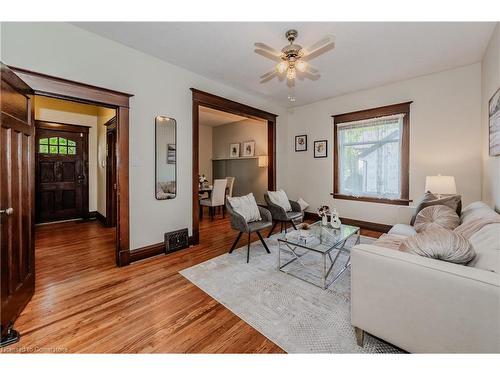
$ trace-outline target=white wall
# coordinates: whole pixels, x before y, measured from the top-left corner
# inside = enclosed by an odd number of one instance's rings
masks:
[[[482,142],[483,176],[482,199],[500,212],[500,156],[492,157],[489,156],[489,133],[488,104],[490,99],[500,86],[500,23],[497,24],[482,62],[482,101],[481,105],[482,119]]]
[[[208,181],[212,181],[213,177],[212,166],[212,158],[213,136],[213,127],[200,124],[199,129],[199,171],[200,175],[204,174]]]
[[[411,209],[407,207],[372,203],[335,200],[329,195],[333,190],[333,126],[332,115],[409,101],[412,101],[410,117],[410,199],[416,201],[424,194],[425,175],[443,174],[455,176],[458,190],[463,197],[464,205],[481,198],[481,115],[480,111],[481,93],[481,63],[472,65],[337,97],[292,109],[289,114],[286,151],[288,159],[287,178],[280,181],[278,185],[286,190],[292,198],[302,197],[312,205],[309,210],[314,211],[321,204],[333,205],[338,208],[341,216],[356,219],[381,223],[392,224],[408,220]],[[328,159],[313,159],[313,140],[328,139]],[[308,152],[294,152],[294,136],[300,134],[308,134]]]
[[[89,135],[88,144],[89,148],[88,152],[89,174],[88,178],[89,192],[89,211],[96,211],[98,206],[97,155],[97,131],[98,107],[94,106],[44,97],[40,96],[35,96],[35,120],[58,122],[69,124],[85,126],[89,127]]]
[[[273,105],[268,99],[250,95],[198,75],[69,24],[61,23],[2,23],[1,48],[3,62],[14,66],[133,94],[130,103],[130,235],[131,249],[162,242],[164,232],[186,227],[191,229],[192,169],[192,108],[190,87],[206,91],[280,115],[277,121],[278,140],[285,139],[280,134],[288,116],[281,107]],[[178,127],[177,149],[178,171],[177,197],[171,200],[157,201],[154,196],[154,164],[154,120],[156,115],[166,115],[176,119]],[[277,162],[278,182],[283,176],[285,161],[280,157]],[[282,152],[284,143],[277,143],[278,156]]]

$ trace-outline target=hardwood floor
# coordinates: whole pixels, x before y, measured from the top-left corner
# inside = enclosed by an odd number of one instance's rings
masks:
[[[213,221],[207,218],[200,223],[200,245],[171,254],[142,261],[123,268],[116,267],[114,257],[114,228],[104,228],[96,221],[78,223],[72,222],[39,226],[36,230],[36,286],[34,296],[16,322],[15,327],[23,335],[19,343],[2,349],[6,352],[18,352],[123,353],[284,353],[280,348],[231,312],[180,275],[178,271],[227,252],[237,233],[231,230],[228,218],[224,219],[219,216]],[[379,236],[378,232],[362,232],[366,235]],[[238,246],[244,246],[247,242],[242,238]]]

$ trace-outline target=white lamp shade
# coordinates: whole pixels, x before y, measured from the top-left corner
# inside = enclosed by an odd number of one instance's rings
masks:
[[[453,176],[445,176],[440,175],[436,176],[426,176],[425,191],[429,191],[432,193],[442,195],[455,194],[457,193],[455,179]]]
[[[266,156],[258,156],[258,167],[267,167],[268,165],[268,157]]]

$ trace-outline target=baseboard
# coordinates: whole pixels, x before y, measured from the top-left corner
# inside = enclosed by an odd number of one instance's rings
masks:
[[[106,225],[106,219],[102,214],[97,211],[89,211],[87,218],[90,219],[96,219],[100,221],[103,225]]]
[[[160,255],[165,255],[165,243],[161,242],[163,243],[158,243],[139,248],[134,250],[130,251],[129,259],[130,263],[146,259],[152,257]],[[192,246],[193,242],[193,237],[189,235],[188,242],[189,246]]]
[[[379,232],[386,233],[392,228],[392,225],[371,222],[353,219],[342,217],[339,218],[343,224],[351,225],[359,227],[363,229],[371,230]],[[320,219],[316,213],[306,212],[304,214],[305,221],[306,220],[318,221]]]

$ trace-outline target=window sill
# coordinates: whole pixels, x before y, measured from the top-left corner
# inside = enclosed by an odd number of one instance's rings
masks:
[[[386,204],[395,205],[409,206],[409,204],[413,200],[405,199],[393,199],[383,198],[356,196],[345,195],[336,193],[330,193],[336,199],[349,200],[366,202]]]

